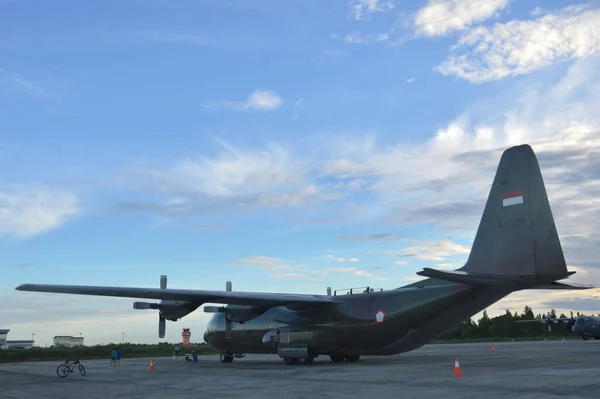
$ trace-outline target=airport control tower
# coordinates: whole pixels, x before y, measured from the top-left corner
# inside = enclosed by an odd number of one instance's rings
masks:
[[[191,345],[190,340],[191,335],[190,328],[183,328],[182,337],[182,345],[185,346],[189,346]]]

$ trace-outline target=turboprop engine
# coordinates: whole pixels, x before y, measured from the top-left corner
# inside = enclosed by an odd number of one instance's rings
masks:
[[[133,302],[133,308],[137,310],[155,309],[159,309],[159,338],[164,338],[166,329],[166,320],[173,321],[177,321],[197,309],[200,305],[189,302],[168,300],[162,300],[158,303],[140,302]],[[167,275],[161,275],[160,280],[160,289],[167,289]]]

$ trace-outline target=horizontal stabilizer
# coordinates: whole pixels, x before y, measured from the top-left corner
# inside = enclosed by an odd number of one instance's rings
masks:
[[[564,283],[554,282],[549,284],[536,286],[532,289],[541,290],[580,290],[593,289],[597,287],[591,286],[584,286],[576,285],[578,286],[566,284]]]
[[[554,287],[555,281],[566,278],[576,273],[574,271],[563,273],[559,275],[545,276],[535,275],[537,276],[523,276],[500,274],[479,273],[456,270],[457,271],[445,271],[428,268],[425,268],[421,271],[416,273],[421,276],[440,279],[453,282],[475,286],[485,286],[512,285],[516,289],[534,288],[543,287],[539,289],[559,289],[557,288],[543,288],[546,287]],[[563,290],[570,286],[565,284],[561,284]],[[568,288],[571,289],[583,289],[581,288]]]

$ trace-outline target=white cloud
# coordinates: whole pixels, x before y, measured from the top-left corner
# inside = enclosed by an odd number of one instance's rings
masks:
[[[335,259],[340,262],[359,262],[359,259],[357,258],[351,257],[353,258],[340,258],[342,257]]]
[[[278,108],[282,103],[281,98],[274,92],[270,90],[258,90],[251,93],[248,99],[244,105],[245,108],[260,110],[272,110]]]
[[[463,30],[472,25],[481,22],[498,15],[500,11],[506,8],[513,0],[429,0],[426,6],[417,11],[414,19],[414,23],[417,33],[432,36],[444,35],[454,31],[458,31]]]
[[[13,185],[0,185],[0,234],[17,238],[24,239],[45,233],[62,225],[80,213],[77,196],[67,191],[39,186]]]
[[[415,79],[417,78],[409,78],[408,80],[407,78],[407,83],[412,83],[417,80]]]
[[[434,69],[444,75],[452,75],[476,83],[497,80],[505,77],[526,74],[558,62],[592,57],[600,53],[600,9],[589,9],[589,6],[570,6],[554,12],[544,15],[535,20],[515,20],[502,24],[497,24],[492,27],[481,26],[469,30],[459,40],[456,49],[470,47],[471,51],[458,55],[451,55]]]
[[[136,181],[145,176],[149,179],[146,183],[146,187],[169,197],[162,203],[126,202],[119,205],[122,210],[147,211],[169,217],[187,217],[191,215],[224,210],[247,210],[288,206],[300,206],[335,200],[341,198],[342,194],[322,185],[314,185],[308,176],[310,161],[294,154],[291,150],[275,144],[268,144],[266,148],[258,150],[237,148],[217,139],[220,146],[218,154],[214,156],[206,156],[190,157],[176,161],[170,168],[163,170],[135,167]]]
[[[365,236],[339,236],[338,240],[342,242],[354,243],[361,242],[396,242],[404,236],[396,234],[390,233],[380,233],[378,234],[373,234]]]
[[[244,258],[236,259],[235,258],[234,262],[241,263],[262,264],[266,264],[270,265],[279,263],[284,261],[282,259],[270,257],[260,256],[253,256]]]
[[[275,93],[274,91],[265,89],[252,91],[246,101],[241,102],[231,101],[216,101],[206,102],[201,105],[205,108],[228,108],[236,110],[272,111],[280,107],[283,102],[280,96]]]
[[[328,272],[337,273],[342,273],[351,274],[360,277],[375,277],[375,274],[362,270],[355,268],[328,268],[324,269]]]
[[[449,240],[442,240],[440,241],[426,242],[406,248],[401,251],[403,256],[413,256],[423,260],[438,261],[442,261],[453,255],[460,254],[468,254],[471,247],[455,243]]]
[[[55,98],[56,94],[54,91],[58,89],[57,81],[40,83],[22,74],[0,69],[0,94],[7,95],[22,95],[34,98],[38,100]]]
[[[359,20],[365,20],[369,19],[370,15],[374,13],[381,12],[386,12],[391,10],[395,7],[394,2],[390,1],[374,0],[350,0],[348,4],[350,8],[350,12],[348,14],[348,18]]]
[[[344,39],[345,42],[353,44],[366,44],[375,43],[386,42],[390,40],[390,36],[388,33],[366,34],[362,34],[357,31],[352,31],[345,36]]]

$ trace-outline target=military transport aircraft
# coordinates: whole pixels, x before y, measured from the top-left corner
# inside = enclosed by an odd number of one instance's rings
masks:
[[[600,339],[600,315],[596,316],[590,315],[591,316],[582,315],[575,318],[573,317],[573,312],[571,311],[571,318],[551,318],[549,312],[546,318],[527,320],[520,320],[516,323],[535,323],[533,322],[548,324],[548,331],[551,331],[551,324],[557,324],[562,323],[572,327],[572,331],[583,338],[583,340],[587,340],[591,338],[596,339]]]
[[[364,289],[323,295],[245,292],[232,291],[229,283],[225,291],[171,289],[166,287],[166,275],[161,280],[160,289],[144,288],[24,284],[16,288],[20,291],[28,291],[137,298],[160,299],[159,303],[134,302],[134,309],[159,309],[159,336],[164,337],[165,319],[175,321],[189,314],[205,303],[226,304],[222,307],[206,306],[205,312],[214,313],[204,335],[206,343],[222,351],[221,361],[227,363],[247,354],[270,353],[279,355],[286,364],[310,364],[318,355],[328,355],[333,362],[355,362],[363,355],[391,355],[416,349],[429,342],[451,327],[485,309],[513,292],[526,289],[589,289],[559,282],[575,273],[567,269],[536,155],[528,144],[508,148],[502,154],[469,256],[464,266],[452,272],[425,268],[417,274],[427,279],[391,290]]]

